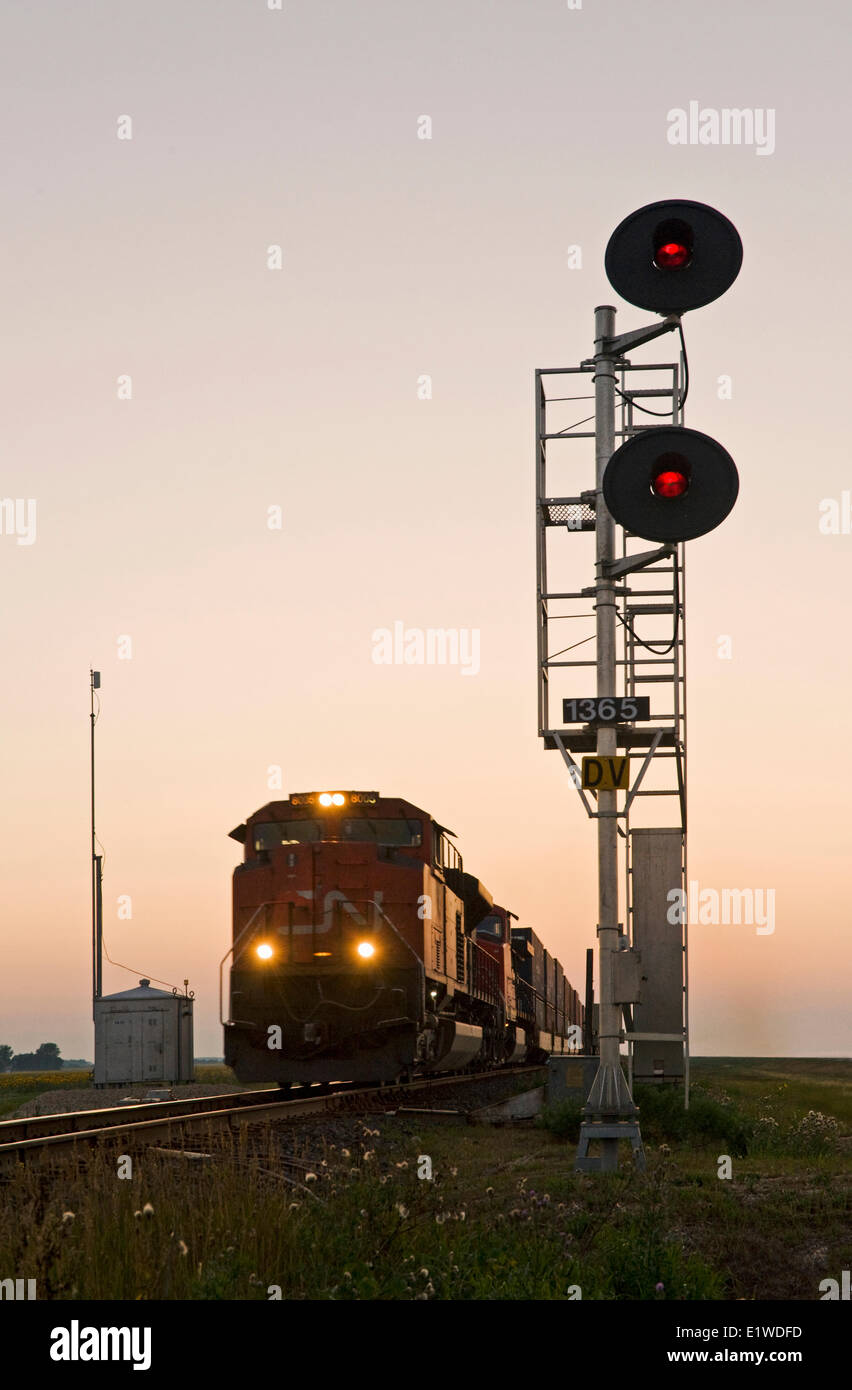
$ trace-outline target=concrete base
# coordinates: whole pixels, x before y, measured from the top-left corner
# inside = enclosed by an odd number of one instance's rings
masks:
[[[629,1120],[611,1122],[585,1121],[581,1124],[580,1138],[574,1168],[574,1172],[614,1172],[618,1170],[618,1150],[620,1142],[627,1141],[631,1143],[635,1169],[641,1172],[645,1171],[645,1157],[638,1122]],[[601,1149],[599,1156],[589,1156],[589,1145],[596,1141],[600,1143]]]
[[[471,1123],[483,1123],[499,1125],[531,1119],[540,1113],[544,1104],[545,1088],[541,1086],[510,1097],[502,1102],[473,1111],[468,1118]]]

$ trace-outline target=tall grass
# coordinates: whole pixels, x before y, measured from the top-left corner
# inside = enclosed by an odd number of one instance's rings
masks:
[[[820,1111],[796,1112],[787,1103],[777,1107],[774,1095],[752,1097],[749,1114],[743,1105],[735,1103],[727,1093],[699,1085],[691,1087],[689,1110],[684,1109],[681,1087],[636,1085],[634,1089],[634,1098],[639,1108],[643,1142],[657,1145],[663,1142],[685,1144],[700,1148],[712,1144],[734,1157],[742,1157],[748,1154],[816,1158],[837,1152],[840,1126],[835,1118]],[[540,1125],[557,1136],[574,1142],[578,1139],[582,1115],[582,1102],[571,1100],[543,1110]]]
[[[244,1138],[217,1139],[208,1162],[146,1155],[135,1163],[132,1179],[117,1178],[117,1155],[105,1149],[94,1153],[85,1167],[29,1168],[13,1175],[0,1210],[0,1268],[16,1277],[35,1277],[39,1299],[268,1299],[278,1287],[284,1299],[547,1299],[566,1299],[577,1285],[585,1298],[720,1297],[723,1279],[666,1237],[658,1211],[625,1227],[613,1222],[614,1198],[623,1194],[624,1182],[606,1180],[589,1204],[568,1200],[576,1180],[567,1172],[551,1194],[529,1191],[524,1178],[496,1196],[483,1184],[460,1186],[451,1167],[436,1170],[433,1181],[422,1181],[405,1161],[382,1174],[374,1169],[372,1152],[362,1144],[355,1155],[329,1147],[313,1169],[285,1168],[270,1135],[266,1151],[250,1151]]]

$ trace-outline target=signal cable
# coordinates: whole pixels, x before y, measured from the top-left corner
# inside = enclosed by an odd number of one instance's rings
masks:
[[[684,389],[678,403],[678,412],[682,411],[687,398],[689,387],[689,373],[688,358],[682,324],[679,322],[678,326],[681,344],[681,351],[684,367]],[[635,400],[631,400],[633,408],[642,412],[658,418],[670,418],[670,412],[661,412],[639,405]],[[616,384],[615,391],[625,401],[630,399]]]
[[[631,622],[616,609],[616,616],[626,629],[635,643],[656,655],[663,656],[667,655],[675,649],[678,640],[679,626],[679,608],[680,604],[678,556],[676,551],[673,555],[674,620],[673,635],[671,641],[664,647],[660,647],[639,638]]]

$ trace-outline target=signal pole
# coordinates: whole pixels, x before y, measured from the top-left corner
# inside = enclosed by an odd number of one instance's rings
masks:
[[[645,1166],[637,1109],[621,1066],[620,1041],[662,1049],[642,1059],[661,1083],[667,1070],[662,1048],[678,1047],[685,1077],[685,936],[666,933],[668,892],[683,883],[685,872],[685,677],[680,671],[682,597],[679,582],[678,546],[713,530],[727,517],[737,498],[738,473],[730,454],[712,438],[679,424],[689,382],[681,315],[714,301],[734,283],[742,263],[742,242],[732,222],[705,203],[669,199],[642,207],[623,220],[609,239],[604,264],[611,286],[631,304],[660,315],[661,321],[615,336],[615,308],[607,305],[595,309],[595,354],[577,367],[536,371],[537,585],[539,671],[539,737],[563,756],[588,816],[598,820],[599,1065],[584,1109],[574,1169],[589,1172],[617,1171],[619,1141],[630,1140],[637,1168]],[[547,424],[548,405],[585,398],[572,395],[546,396],[544,376],[593,372],[595,404],[595,489],[575,495],[550,495],[547,441],[592,436],[579,430],[585,419],[556,431]],[[616,450],[616,373],[635,370],[624,354],[676,329],[681,333],[683,371],[674,367],[671,388],[625,390],[621,446]],[[548,528],[595,532],[596,583],[575,593],[552,589],[548,581]],[[551,624],[563,618],[590,616],[562,610],[561,604],[594,597],[595,661],[565,657],[589,637],[550,653]],[[551,681],[564,668],[596,667],[596,698],[562,698],[562,725],[585,725],[582,731],[551,725]],[[630,806],[638,795],[679,797],[681,826],[670,829],[630,826]],[[662,651],[637,635],[634,619],[669,612],[674,620],[673,637]],[[671,424],[652,428],[633,421],[639,396],[671,397]],[[659,757],[676,761],[677,786],[640,790],[645,773],[660,749]],[[624,820],[627,879],[624,920],[632,920],[632,932],[623,932],[619,917],[618,862],[619,817]],[[639,680],[670,685],[673,710],[651,712],[651,699],[635,693]],[[620,582],[641,571],[672,576],[672,589],[646,588]],[[648,749],[631,787],[629,758],[617,758],[618,745]],[[636,553],[626,548],[635,537],[657,542],[657,549]],[[595,746],[596,757],[583,759],[582,776],[570,753]],[[617,658],[617,619],[625,624],[624,659]],[[616,695],[618,666],[624,666],[625,696]],[[615,558],[616,525],[623,529],[623,553]],[[646,665],[672,666],[667,674],[647,674]],[[628,791],[623,811],[618,810],[618,788]],[[590,1143],[601,1144],[600,1155],[589,1157]],[[633,1005],[643,1010],[637,1029]],[[595,810],[584,791],[596,792]],[[656,593],[668,602],[647,604]],[[676,1064],[669,1069],[675,1080],[682,1073]],[[658,654],[649,658],[637,654],[642,648]],[[663,419],[669,411],[646,410]],[[643,866],[637,890],[637,861]]]
[[[599,1029],[599,1067],[584,1109],[576,1167],[588,1171],[617,1171],[619,1140],[630,1139],[639,1168],[645,1168],[637,1112],[620,1062],[621,1008],[613,1002],[613,954],[619,950],[618,834],[617,790],[600,790],[597,799],[598,853]],[[611,568],[614,557],[614,523],[603,499],[603,477],[615,446],[615,353],[611,350],[615,335],[615,308],[601,305],[595,309],[595,354],[594,359],[596,479],[595,488],[596,579],[595,590],[597,691],[599,699],[616,695],[616,593]],[[597,756],[614,757],[617,753],[617,727],[601,723],[597,733]],[[598,1140],[601,1145],[601,1158],[588,1158],[589,1141]]]

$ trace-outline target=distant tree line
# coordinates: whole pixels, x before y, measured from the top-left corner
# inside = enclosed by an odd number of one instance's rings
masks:
[[[0,1071],[37,1071],[58,1070],[63,1066],[59,1046],[49,1041],[40,1045],[35,1052],[18,1054],[14,1054],[11,1045],[0,1045]]]

